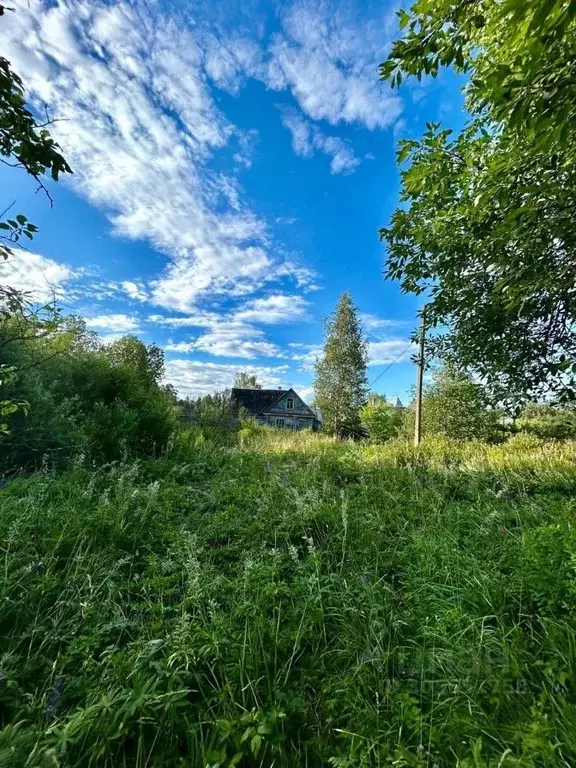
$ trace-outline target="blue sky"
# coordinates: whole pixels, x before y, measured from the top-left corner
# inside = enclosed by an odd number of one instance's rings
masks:
[[[395,5],[384,2],[178,2],[66,0],[62,2],[16,3],[17,12],[2,18],[2,50],[24,81],[35,105],[48,104],[55,134],[75,173],[51,188],[53,209],[26,174],[0,167],[0,210],[12,203],[40,227],[31,252],[19,252],[2,270],[1,279],[30,291],[40,300],[55,290],[66,310],[81,314],[108,341],[129,332],[165,348],[167,378],[185,396],[229,387],[236,370],[251,370],[268,386],[291,385],[310,399],[313,378],[312,363],[322,344],[322,321],[344,290],[350,291],[359,309],[369,341],[371,383],[399,356],[374,389],[405,398],[414,378],[408,345],[419,301],[383,278],[384,249],[377,235],[398,203],[399,186],[394,151],[399,137],[419,137],[429,119],[457,128],[462,122],[461,84],[449,72],[425,83],[409,83],[396,93],[378,80],[378,68],[397,32]]]

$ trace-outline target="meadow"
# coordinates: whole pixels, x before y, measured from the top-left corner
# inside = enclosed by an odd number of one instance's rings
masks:
[[[0,489],[0,762],[1,768],[231,766],[410,766],[478,768],[534,768],[576,765],[576,442],[546,443],[521,434],[500,445],[429,440],[417,450],[407,443],[371,444],[335,443],[322,436],[271,432],[242,435],[239,445],[221,445],[200,437],[180,438],[160,458],[95,465],[79,457],[71,469],[9,478]]]

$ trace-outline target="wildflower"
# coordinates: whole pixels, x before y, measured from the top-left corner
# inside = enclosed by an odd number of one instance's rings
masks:
[[[7,479],[3,478],[0,478],[0,489],[5,488],[8,484],[8,483]]]
[[[315,552],[315,547],[313,539],[311,536],[302,536],[303,539],[306,543],[308,551],[311,554]]]
[[[40,564],[36,562],[34,562],[31,567],[32,572],[34,576],[38,576],[42,573],[42,569]]]
[[[266,461],[264,465],[264,470],[265,474],[270,474],[271,470],[269,461]]]

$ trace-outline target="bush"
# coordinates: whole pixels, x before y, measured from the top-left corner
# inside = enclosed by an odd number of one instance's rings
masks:
[[[360,410],[360,417],[363,425],[367,431],[370,440],[376,443],[382,443],[395,437],[399,434],[403,424],[403,412],[393,407],[382,397],[377,397],[371,396],[368,403]]]
[[[494,442],[503,439],[503,431],[499,423],[501,419],[500,412],[490,407],[489,399],[483,387],[464,372],[448,365],[432,373],[432,380],[424,387],[422,409],[422,435],[440,435],[451,439],[464,441],[475,440]],[[414,419],[414,412],[410,411],[406,421],[406,429],[413,435]]]
[[[542,439],[564,439],[576,437],[576,411],[572,408],[543,404],[530,404],[523,411],[516,423],[517,430],[532,434]]]
[[[163,372],[162,351],[153,345],[147,346],[135,337],[126,337],[108,346],[102,346],[92,334],[88,334],[82,321],[71,317],[51,337],[8,340],[4,347],[5,360],[16,367],[17,373],[5,387],[3,397],[29,403],[28,414],[21,409],[10,416],[9,434],[0,437],[0,465],[5,471],[38,467],[46,461],[63,466],[74,455],[82,453],[95,460],[112,461],[125,455],[142,456],[155,455],[163,449],[178,423],[178,411],[173,394],[160,383]],[[9,323],[5,320],[0,328],[0,334],[9,339]]]

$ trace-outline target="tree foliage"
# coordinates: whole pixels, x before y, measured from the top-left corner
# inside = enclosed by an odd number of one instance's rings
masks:
[[[24,337],[18,331],[15,319],[7,320],[0,325],[0,347],[3,361],[14,373],[5,384],[6,400],[30,404],[27,413],[21,410],[10,414],[10,433],[0,441],[0,467],[5,470],[36,467],[46,460],[53,464],[65,464],[71,457],[83,454],[96,460],[115,460],[125,455],[144,456],[157,454],[165,447],[179,420],[179,413],[173,392],[158,381],[163,365],[162,351],[153,345],[147,346],[134,337],[126,337],[108,346],[102,345],[94,334],[87,332],[84,322],[79,317],[62,318],[56,331]]]
[[[521,431],[531,433],[542,439],[563,439],[576,437],[576,409],[551,403],[530,403],[523,410],[516,423],[516,428]]]
[[[28,106],[26,102],[24,87],[22,80],[12,69],[9,61],[0,56],[0,162],[16,168],[21,168],[35,179],[42,190],[49,196],[41,178],[47,171],[56,182],[61,174],[72,172],[58,145],[51,136],[47,127],[52,121],[47,115],[41,123]],[[8,244],[17,243],[23,235],[30,240],[38,229],[22,214],[19,214],[0,223],[0,258],[8,258],[13,252]],[[5,5],[0,5],[0,19],[6,9]]]
[[[222,429],[231,429],[235,422],[233,404],[230,390],[200,396],[196,398],[188,398],[180,402],[183,424],[197,426],[201,428]]]
[[[499,425],[501,413],[491,408],[489,395],[481,384],[475,381],[466,373],[449,364],[433,372],[431,380],[424,386],[422,409],[423,418],[422,431],[424,436],[438,435],[457,440],[475,440],[492,441],[501,436],[502,431]],[[407,429],[413,433],[413,411],[407,422]]]
[[[345,291],[341,296],[334,312],[325,322],[325,342],[322,356],[316,364],[315,393],[315,405],[321,409],[324,427],[336,436],[359,435],[361,431],[360,409],[366,403],[367,395],[367,345],[357,314],[357,310],[349,294]]]
[[[23,82],[12,69],[8,60],[0,56],[0,160],[3,164],[22,169],[32,176],[38,183],[38,188],[44,190],[52,203],[50,196],[40,177],[48,170],[54,180],[58,180],[60,173],[72,171],[47,129],[47,125],[52,122],[47,115],[44,123],[40,123],[26,104]],[[0,327],[9,320],[10,332],[24,339],[54,331],[60,314],[54,304],[39,308],[34,306],[26,293],[2,283],[0,274]],[[12,207],[12,203],[0,215],[0,262],[14,256],[11,246],[18,243],[23,237],[31,241],[38,229],[22,212],[2,220]],[[6,394],[6,388],[16,380],[17,370],[15,366],[9,365],[2,359],[0,365],[0,434],[10,434],[10,425],[4,418],[19,412],[25,416],[30,406],[26,400],[10,399]],[[9,9],[0,3],[0,17]]]
[[[248,372],[244,371],[240,371],[235,374],[234,386],[235,388],[246,389],[262,389],[262,385],[257,381],[257,376]]]
[[[572,72],[576,48],[576,5],[561,1],[481,0],[477,1],[418,0],[408,12],[399,13],[404,36],[396,42],[380,73],[397,86],[405,75],[436,75],[441,65],[467,72],[466,103],[472,119],[458,137],[438,124],[428,124],[421,141],[403,140],[398,155],[402,170],[402,206],[393,215],[390,225],[380,230],[388,248],[387,275],[400,280],[403,290],[428,294],[427,318],[430,325],[449,328],[431,339],[432,350],[480,373],[495,396],[512,404],[552,389],[561,400],[573,397],[576,390],[575,285],[576,242],[570,214],[576,204],[576,81]]]
[[[367,432],[369,437],[373,442],[382,443],[387,441],[397,436],[400,432],[403,422],[403,412],[389,404],[383,395],[369,394],[368,401],[360,410],[360,415],[361,421]]]

